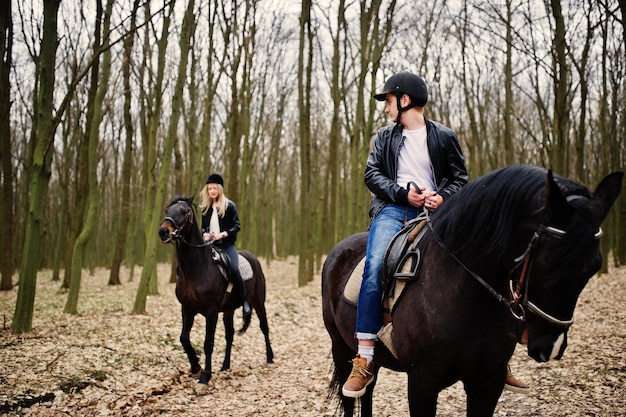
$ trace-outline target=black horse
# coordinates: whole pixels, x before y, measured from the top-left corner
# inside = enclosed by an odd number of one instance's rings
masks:
[[[232,292],[227,292],[228,285],[219,266],[214,260],[211,245],[203,241],[193,208],[193,197],[187,198],[176,196],[165,209],[166,217],[162,220],[159,230],[159,237],[163,243],[175,243],[178,266],[177,271],[176,295],[182,306],[182,327],[180,341],[189,359],[192,374],[199,377],[199,383],[207,384],[211,377],[211,360],[214,344],[214,339],[219,312],[223,312],[223,322],[225,327],[226,347],[225,356],[221,370],[230,370],[230,359],[234,333],[233,315],[236,309],[242,305],[242,300]],[[267,364],[273,363],[273,353],[269,338],[269,330],[265,306],[266,289],[265,278],[259,261],[253,254],[247,251],[238,252],[249,262],[252,270],[252,279],[245,281],[248,301],[257,314],[265,340]],[[199,359],[190,341],[190,333],[196,314],[202,314],[206,319],[206,330],[204,343],[205,365],[203,372],[199,363]],[[249,316],[238,333],[244,333],[251,322]]]
[[[375,375],[381,366],[408,374],[408,397],[411,416],[435,416],[439,391],[461,380],[466,394],[467,416],[492,416],[503,388],[508,364],[516,344],[516,330],[527,329],[529,357],[541,362],[561,358],[566,347],[568,331],[578,297],[588,281],[600,268],[602,259],[599,248],[600,226],[620,192],[623,172],[616,172],[603,179],[592,195],[586,187],[541,168],[528,166],[516,166],[500,169],[470,182],[429,217],[425,235],[418,245],[422,260],[416,279],[408,283],[390,314],[393,326],[392,343],[396,356],[380,341],[376,344]],[[356,308],[344,298],[344,289],[352,271],[365,254],[367,233],[353,235],[338,243],[326,259],[322,274],[323,318],[332,341],[332,354],[335,366],[330,393],[338,391],[349,375],[358,342],[354,339]],[[361,416],[371,416],[374,380],[361,400]],[[355,399],[339,397],[345,416],[353,416]]]

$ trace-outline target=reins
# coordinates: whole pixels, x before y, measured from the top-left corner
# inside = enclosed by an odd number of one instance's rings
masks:
[[[509,308],[514,304],[514,301],[507,298],[502,295],[485,281],[485,280],[465,265],[445,244],[442,240],[436,233],[433,228],[431,220],[427,210],[425,210],[427,224],[429,228],[436,240],[440,247],[446,250],[451,257],[462,267],[488,291],[498,302]]]
[[[533,303],[528,298],[528,283],[532,268],[532,261],[534,252],[538,245],[539,239],[542,232],[550,234],[551,236],[559,239],[565,236],[566,231],[550,226],[541,225],[538,231],[534,232],[524,253],[513,260],[518,264],[523,261],[522,269],[514,292],[511,286],[512,299],[504,296],[496,290],[480,276],[465,265],[445,244],[435,231],[427,211],[426,214],[427,225],[440,246],[447,251],[450,256],[475,279],[501,304],[508,308],[514,318],[519,321],[525,321],[526,317],[525,308],[532,312],[538,316],[554,325],[562,327],[570,327],[574,322],[573,318],[569,320],[561,320],[547,313]],[[601,228],[593,237],[599,238],[602,234]],[[524,295],[521,296],[522,289],[524,289]],[[510,284],[514,282],[511,279]]]

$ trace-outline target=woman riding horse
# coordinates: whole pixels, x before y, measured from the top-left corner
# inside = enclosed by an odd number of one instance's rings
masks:
[[[230,262],[230,271],[233,284],[235,290],[242,300],[244,317],[251,317],[251,308],[246,296],[246,290],[239,269],[238,252],[235,246],[236,236],[240,229],[240,223],[235,203],[226,197],[223,190],[224,182],[223,177],[215,172],[208,176],[205,186],[200,192],[201,200],[200,206],[202,214],[202,233],[205,241],[210,241],[228,255]]]

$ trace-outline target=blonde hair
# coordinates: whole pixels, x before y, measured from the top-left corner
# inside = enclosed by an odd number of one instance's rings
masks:
[[[218,216],[224,218],[228,204],[228,198],[224,194],[222,185],[215,183],[218,189],[218,196],[216,200],[212,199],[209,194],[208,189],[209,184],[206,184],[203,188],[200,193],[201,201],[199,205],[201,209],[202,215],[205,215],[213,204],[216,203],[217,210]]]

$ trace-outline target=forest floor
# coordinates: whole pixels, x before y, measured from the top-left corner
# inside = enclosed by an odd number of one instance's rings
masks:
[[[246,334],[235,337],[230,372],[216,372],[206,389],[199,389],[195,379],[188,376],[189,364],[178,340],[181,325],[180,306],[174,295],[174,284],[168,283],[169,265],[159,265],[159,295],[149,297],[145,315],[130,315],[139,278],[120,286],[108,287],[108,270],[97,270],[91,275],[84,273],[77,316],[62,313],[68,295],[59,291],[59,283],[51,281],[50,272],[39,273],[32,333],[17,335],[9,330],[18,289],[0,293],[0,312],[3,322],[0,332],[0,415],[15,416],[292,416],[329,416],[335,411],[336,403],[328,400],[328,386],[331,374],[330,341],[323,324],[321,312],[320,277],[304,287],[297,287],[297,259],[291,259],[263,263],[268,285],[267,306],[276,364],[265,365],[265,347],[256,316]],[[495,416],[626,416],[626,268],[620,268],[603,275],[594,277],[581,295],[575,316],[576,321],[569,333],[569,346],[562,360],[539,364],[529,358],[524,347],[519,345],[511,362],[514,374],[532,386],[529,396],[504,391],[495,411]],[[374,415],[379,416],[408,416],[405,375],[382,369],[374,397]],[[438,416],[460,416],[465,414],[465,399],[461,384],[457,383],[440,394]],[[223,328],[220,320],[213,359],[213,370],[219,370],[224,353]],[[192,332],[192,343],[199,352],[203,343],[204,320],[200,315]],[[240,309],[236,315],[236,326],[241,324]]]

